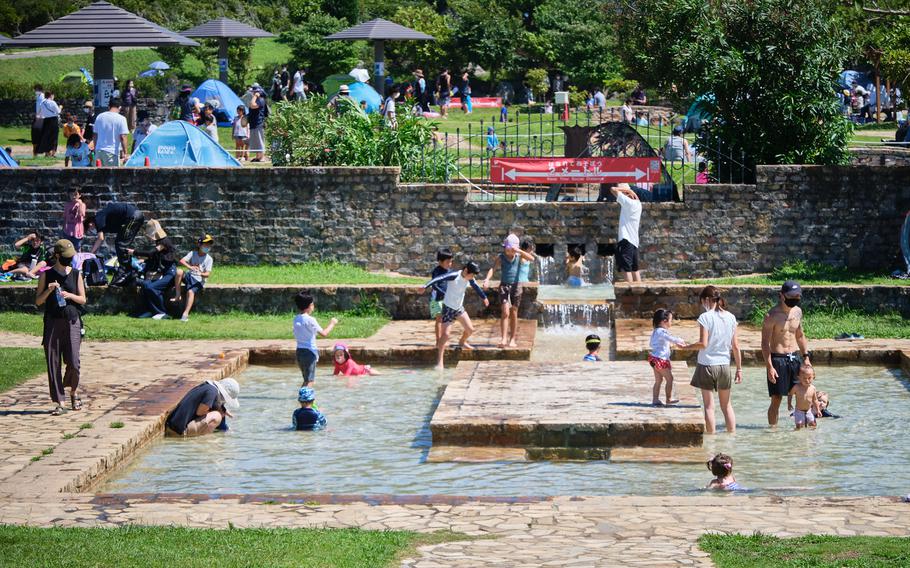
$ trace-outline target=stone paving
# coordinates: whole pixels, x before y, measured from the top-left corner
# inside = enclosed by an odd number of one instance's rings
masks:
[[[144,442],[160,434],[162,414],[190,387],[205,379],[222,377],[245,364],[251,350],[284,350],[289,342],[223,341],[197,342],[174,341],[141,343],[87,343],[83,349],[83,410],[52,418],[45,377],[38,377],[0,395],[0,454],[0,522],[44,526],[115,526],[129,524],[178,525],[200,527],[360,527],[366,529],[448,530],[464,533],[469,540],[421,547],[416,557],[403,561],[402,566],[414,568],[481,566],[712,566],[706,554],[697,549],[696,538],[707,531],[751,533],[757,531],[784,537],[808,534],[905,536],[910,534],[910,505],[893,498],[788,498],[717,495],[690,497],[607,497],[505,498],[318,496],[97,495],[73,492],[89,490],[102,473],[128,458]],[[38,338],[2,332],[1,346],[38,346]],[[881,349],[896,349],[895,342],[873,342]],[[624,328],[620,325],[618,344],[625,345]],[[54,450],[36,460],[45,448]],[[91,424],[93,428],[80,430],[82,424]]]
[[[813,339],[808,342],[815,363],[835,362],[840,363],[860,362],[877,363],[899,363],[901,351],[910,352],[910,339],[868,339],[849,341],[839,341],[831,339]],[[642,319],[625,319],[616,321],[615,333],[617,359],[645,359],[649,349],[649,341],[653,328],[651,320]],[[739,323],[738,334],[744,360],[749,363],[761,363],[761,329],[749,324]],[[674,321],[671,332],[691,343],[698,340],[698,323],[690,320]],[[674,350],[673,359],[694,359],[696,352],[684,350]]]
[[[689,446],[701,444],[704,427],[704,420],[693,388],[685,384],[677,385],[675,391],[680,403],[667,408],[651,407],[653,375],[649,367],[636,362],[568,363],[538,363],[503,361],[460,362],[441,399],[430,424],[434,443],[469,446],[532,446],[548,448],[608,448],[616,446]],[[685,363],[680,363],[678,372],[686,376]]]

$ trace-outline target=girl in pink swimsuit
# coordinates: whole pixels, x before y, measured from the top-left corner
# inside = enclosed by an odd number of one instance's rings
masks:
[[[355,362],[351,356],[349,351],[346,345],[339,343],[334,346],[333,352],[334,370],[333,375],[350,376],[377,375],[380,374],[369,365],[362,365]]]

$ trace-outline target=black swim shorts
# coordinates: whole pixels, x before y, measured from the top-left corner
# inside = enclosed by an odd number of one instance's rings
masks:
[[[772,366],[777,373],[778,377],[776,383],[767,382],[768,392],[769,396],[779,396],[783,397],[787,396],[790,390],[798,381],[799,370],[802,364],[802,360],[799,354],[794,352],[787,354],[771,354],[771,360]]]
[[[639,259],[638,248],[626,239],[622,239],[617,245],[616,252],[616,270],[620,272],[635,272],[639,270]]]

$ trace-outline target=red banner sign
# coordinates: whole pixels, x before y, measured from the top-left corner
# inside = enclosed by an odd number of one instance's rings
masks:
[[[658,183],[661,177],[660,158],[499,158],[493,157],[490,162],[492,183],[513,184],[616,183]]]

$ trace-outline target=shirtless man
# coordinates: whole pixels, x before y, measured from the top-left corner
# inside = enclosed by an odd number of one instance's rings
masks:
[[[807,341],[802,328],[802,311],[798,306],[801,299],[801,288],[798,282],[789,280],[783,284],[779,296],[779,304],[770,310],[763,322],[762,333],[762,352],[767,371],[767,379],[768,393],[771,399],[767,414],[769,425],[774,426],[778,423],[779,409],[782,399],[798,381],[799,370],[804,358],[807,365],[811,365]]]

